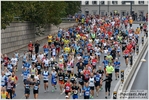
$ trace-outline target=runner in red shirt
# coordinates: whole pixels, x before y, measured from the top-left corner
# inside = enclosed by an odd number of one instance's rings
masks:
[[[64,85],[64,93],[65,91],[66,98],[70,99],[71,92],[72,88],[71,90],[72,85],[70,81],[70,79],[68,79],[66,83]]]
[[[12,89],[12,94],[14,98],[16,95],[15,91],[17,82],[18,81],[18,77],[16,76],[14,72],[12,72],[11,79],[13,81],[14,81]]]
[[[97,59],[94,57],[91,62],[92,62],[93,69],[96,69]]]
[[[33,47],[34,49],[33,44],[31,40],[30,43],[28,45],[29,54],[29,58],[31,61],[31,56],[33,51]]]
[[[3,67],[6,67],[8,63],[8,61],[11,59],[5,54],[3,59],[4,61],[3,65],[5,66]]]
[[[90,43],[88,43],[87,45],[87,49],[88,53],[90,50],[90,48],[91,50],[93,45]]]
[[[126,68],[128,65],[128,59],[130,54],[130,50],[126,48],[123,53],[125,60]]]
[[[133,48],[133,47],[132,43],[129,43],[126,48],[130,51],[128,52],[132,52]]]
[[[90,76],[90,71],[88,70],[88,66],[86,64],[86,67],[84,71],[83,70],[84,78],[84,82],[86,82],[86,84],[89,80]]]

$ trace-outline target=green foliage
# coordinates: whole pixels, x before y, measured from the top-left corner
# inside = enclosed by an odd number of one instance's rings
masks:
[[[77,12],[79,8],[79,2],[77,1],[72,2],[70,1],[66,2],[62,1],[2,1],[1,4],[1,11],[2,11],[1,15],[1,19],[2,23],[1,22],[2,29],[5,29],[7,25],[13,21],[14,21],[14,17],[19,17],[20,19],[18,20],[23,21],[27,21],[32,22],[38,27],[43,27],[48,24],[51,24],[58,25],[62,22],[61,18],[66,17],[66,15],[71,14],[73,14]]]
[[[73,15],[79,11],[80,10],[81,2],[81,1],[65,1],[67,4],[67,6],[66,11],[68,16],[69,14]]]

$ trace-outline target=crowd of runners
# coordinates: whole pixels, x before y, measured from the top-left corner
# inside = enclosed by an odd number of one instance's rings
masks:
[[[78,24],[66,29],[59,28],[57,35],[53,35],[49,34],[47,38],[48,42],[43,45],[39,44],[38,40],[34,45],[31,40],[28,46],[28,51],[24,53],[22,59],[20,56],[19,51],[14,52],[13,57],[8,57],[7,54],[1,54],[1,99],[12,99],[17,96],[15,91],[18,78],[16,74],[18,70],[18,67],[22,67],[22,75],[24,86],[22,89],[26,98],[29,99],[31,93],[33,90],[34,98],[38,100],[38,95],[40,88],[44,87],[45,92],[49,92],[49,82],[52,87],[52,93],[58,88],[60,88],[60,93],[61,95],[65,94],[66,99],[77,99],[81,96],[84,96],[84,99],[89,99],[99,95],[100,91],[105,91],[105,98],[107,99],[111,92],[110,89],[112,80],[118,80],[119,76],[120,66],[128,66],[129,56],[135,52],[135,48],[138,42],[139,34],[142,33],[147,34],[147,26],[145,23],[141,23],[137,29],[132,28],[133,21],[131,17],[126,17],[120,18],[117,16],[111,17],[107,16],[101,17],[97,15],[90,15],[86,16],[82,16],[77,19]],[[125,65],[121,65],[119,57],[123,56],[125,60]],[[40,52],[39,47],[42,46],[43,48],[42,52]],[[101,60],[101,55],[104,55],[104,61]],[[115,79],[112,78],[112,75],[115,71]],[[22,66],[18,66],[18,62],[22,62]]]

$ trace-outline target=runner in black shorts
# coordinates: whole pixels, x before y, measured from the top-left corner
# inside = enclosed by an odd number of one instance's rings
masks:
[[[35,79],[33,89],[34,99],[37,99],[38,97],[39,86],[39,82],[36,80]]]
[[[64,73],[64,83],[66,83],[69,78],[70,80],[70,75],[66,70],[66,73]]]
[[[84,78],[83,71],[81,71],[79,79],[79,84],[80,96],[82,95],[82,92],[81,92],[84,85]]]
[[[25,81],[24,85],[25,91],[25,95],[26,99],[28,99],[30,95],[30,89],[31,85],[30,78],[29,78]]]

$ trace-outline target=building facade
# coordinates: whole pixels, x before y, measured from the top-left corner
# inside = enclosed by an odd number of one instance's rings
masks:
[[[82,1],[81,4],[81,8],[82,14],[97,14],[101,13],[99,14],[103,15],[112,13],[117,12],[121,15],[125,15],[130,14],[131,8],[131,7],[129,2],[118,0],[120,1]],[[144,15],[148,12],[148,1],[140,1],[134,0],[136,1],[132,1],[132,10],[133,12],[138,14],[139,16],[140,12],[143,16]]]

